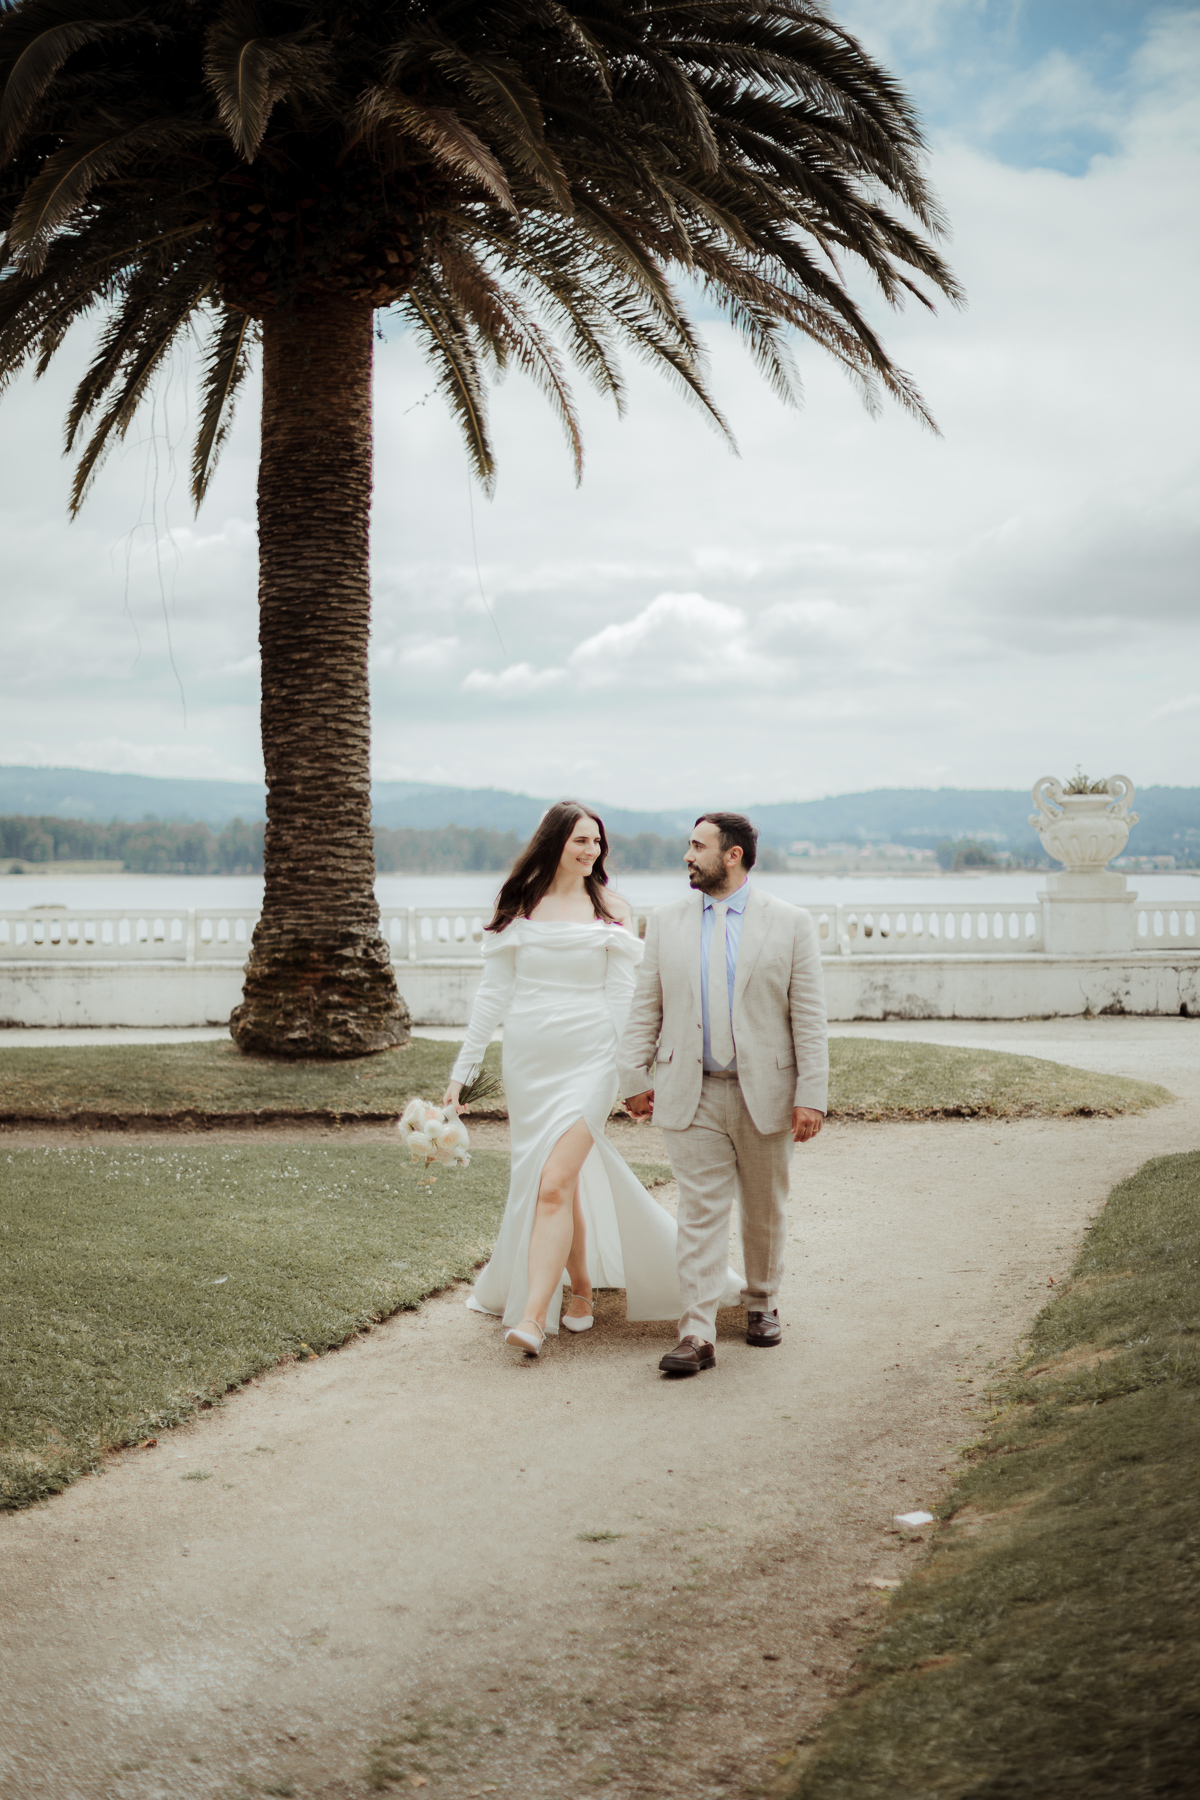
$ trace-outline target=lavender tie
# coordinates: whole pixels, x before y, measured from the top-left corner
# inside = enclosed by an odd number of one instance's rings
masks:
[[[710,946],[708,979],[710,1046],[713,1062],[724,1069],[734,1061],[735,1049],[731,1026],[728,986],[726,943],[727,903],[714,902],[714,922]]]

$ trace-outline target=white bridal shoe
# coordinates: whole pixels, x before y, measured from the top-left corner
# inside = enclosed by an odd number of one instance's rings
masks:
[[[546,1340],[546,1334],[535,1320],[525,1319],[505,1333],[504,1341],[507,1346],[520,1350],[529,1357],[538,1358]]]
[[[560,1318],[560,1322],[563,1328],[573,1333],[582,1333],[592,1328],[594,1324],[594,1315],[592,1311],[583,1316],[572,1317],[564,1310]],[[571,1299],[584,1297],[571,1294],[568,1300],[568,1306]],[[591,1305],[590,1296],[587,1304]]]

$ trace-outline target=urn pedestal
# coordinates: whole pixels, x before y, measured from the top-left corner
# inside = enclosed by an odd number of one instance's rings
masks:
[[[1043,912],[1044,949],[1050,954],[1089,954],[1124,953],[1135,948],[1134,909],[1137,895],[1127,888],[1125,877],[1118,872],[1076,873],[1068,870],[1048,875],[1046,888],[1039,894]]]
[[[1114,775],[1096,792],[1068,793],[1056,778],[1041,778],[1031,792],[1038,811],[1029,817],[1049,854],[1066,866],[1047,877],[1047,886],[1039,895],[1042,905],[1045,949],[1048,953],[1093,955],[1127,952],[1135,947],[1134,907],[1138,895],[1128,889],[1125,877],[1105,866],[1123,848],[1137,816],[1128,809],[1134,795],[1133,784],[1124,776]]]

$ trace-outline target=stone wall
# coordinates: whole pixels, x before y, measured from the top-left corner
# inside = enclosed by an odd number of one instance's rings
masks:
[[[1112,956],[985,954],[928,955],[834,954],[823,959],[830,1020],[905,1018],[1009,1019],[1111,1013],[1200,1015],[1200,952],[1163,949]],[[241,996],[241,963],[211,960],[190,965],[175,961],[45,963],[28,960],[0,965],[0,1024],[38,1026],[194,1026],[224,1023]],[[397,979],[417,1025],[465,1026],[482,969],[477,957],[459,957],[396,963]]]

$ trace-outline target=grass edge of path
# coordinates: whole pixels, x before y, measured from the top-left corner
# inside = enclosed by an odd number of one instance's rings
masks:
[[[217,1130],[228,1126],[307,1124],[330,1126],[392,1124],[414,1093],[439,1101],[458,1047],[453,1041],[415,1039],[397,1051],[338,1063],[283,1062],[241,1055],[228,1040],[164,1046],[124,1045],[9,1048],[0,1052],[0,1126],[112,1130]],[[831,1072],[830,1119],[860,1122],[894,1122],[976,1118],[1109,1117],[1170,1103],[1176,1096],[1156,1084],[1006,1052],[905,1040],[836,1036],[830,1039]],[[502,1098],[473,1115],[481,1120],[506,1118]],[[500,1073],[500,1047],[492,1045],[486,1058],[490,1070]]]
[[[327,1354],[472,1275],[489,1255],[508,1187],[508,1156],[476,1151],[469,1169],[442,1171],[435,1187],[392,1145],[181,1143],[167,1147],[122,1140],[13,1150],[0,1203],[0,1402],[0,1512],[50,1498],[106,1461],[198,1416],[273,1368]]]
[[[1019,1794],[1053,1793],[1056,1800],[1090,1800],[1119,1792],[1127,1800],[1188,1790],[1186,1771],[1200,1766],[1200,1643],[1196,1631],[1200,1585],[1200,1501],[1189,1473],[1200,1450],[1200,1151],[1152,1159],[1114,1189],[1087,1233],[1069,1279],[1033,1322],[1024,1354],[989,1395],[994,1409],[939,1513],[927,1557],[897,1592],[880,1601],[887,1613],[856,1661],[850,1690],[800,1748],[774,1790],[797,1800],[858,1800],[885,1792],[891,1800],[994,1800]]]

